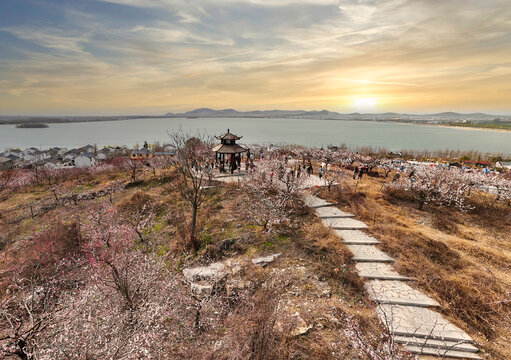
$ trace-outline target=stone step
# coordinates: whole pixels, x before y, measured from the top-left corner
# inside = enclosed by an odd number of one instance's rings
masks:
[[[218,263],[213,263],[207,266],[198,267],[192,268],[187,268],[182,271],[185,278],[188,282],[196,282],[202,280],[217,280],[223,277],[226,273],[226,266],[221,262],[216,262]]]
[[[368,279],[391,280],[409,281],[413,280],[412,278],[400,275],[390,264],[386,263],[359,262],[358,262],[355,266],[360,276]]]
[[[315,212],[318,217],[327,219],[334,218],[346,218],[355,217],[355,215],[348,213],[342,211],[336,207],[330,206],[323,206],[325,207],[321,207],[315,208]]]
[[[407,350],[414,354],[424,355],[435,356],[441,357],[442,359],[446,358],[467,359],[482,359],[480,356],[474,353],[454,350],[437,349],[431,348],[425,348],[427,347],[422,348],[417,346],[404,346]]]
[[[241,177],[246,175],[246,173],[244,171],[240,172],[235,171],[233,174],[227,173],[221,174],[217,174],[219,175],[214,176],[214,179],[218,179],[234,177]]]
[[[334,229],[345,230],[357,230],[366,229],[367,225],[361,221],[350,218],[323,218],[321,222],[327,226]]]
[[[464,352],[475,353],[479,351],[476,347],[469,343],[442,340],[428,339],[412,337],[399,336],[395,336],[394,341],[400,344],[411,346],[415,346],[421,348],[429,348],[446,351],[447,350]]]
[[[353,261],[358,262],[391,262],[395,261],[395,260],[382,251],[373,245],[346,245],[348,248],[354,255],[352,258]]]
[[[438,302],[419,291],[413,288],[401,281],[389,280],[385,281],[377,280],[372,280],[365,283],[366,290],[372,300],[382,304],[386,304],[405,305],[426,307],[431,306],[436,307],[440,306]]]
[[[342,242],[346,244],[371,245],[379,244],[380,242],[376,239],[374,237],[370,236],[359,230],[344,230],[334,229],[333,231],[344,240]]]
[[[316,208],[332,206],[335,204],[326,201],[326,200],[320,198],[312,195],[308,195],[303,198],[305,205],[311,208]]]
[[[392,335],[431,339],[474,343],[468,334],[456,326],[452,324],[441,315],[434,311],[424,307],[396,305],[380,304],[377,308],[377,313],[383,323],[387,325]]]
[[[267,256],[253,259],[252,258],[252,263],[256,265],[265,266],[270,263],[274,261],[279,257],[280,257],[281,253],[278,253]]]

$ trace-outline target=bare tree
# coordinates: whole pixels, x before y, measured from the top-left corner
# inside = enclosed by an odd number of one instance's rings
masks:
[[[5,356],[16,356],[23,360],[29,360],[34,359],[34,351],[37,346],[37,337],[54,321],[56,301],[56,290],[54,282],[50,282],[44,286],[37,286],[35,278],[25,279],[26,284],[18,285],[22,287],[28,287],[29,291],[27,295],[18,300],[10,301],[7,300],[3,302],[0,311],[3,318],[6,331],[0,341],[0,355]]]
[[[0,172],[0,192],[4,191],[3,190],[8,188],[14,178],[14,171],[12,170],[6,170],[2,172]]]
[[[180,129],[172,133],[169,133],[170,143],[174,148],[176,152],[173,164],[181,179],[176,184],[179,192],[183,199],[189,203],[192,209],[192,215],[190,225],[190,247],[197,251],[200,247],[200,242],[197,238],[196,234],[198,210],[205,201],[210,197],[210,193],[203,189],[209,179],[208,170],[207,172],[208,163],[212,158],[211,146],[213,138],[199,133],[193,136]]]
[[[333,185],[338,183],[342,178],[345,174],[340,168],[341,167],[334,167],[332,163],[329,169],[328,169],[323,173],[323,177],[327,185],[329,192]]]

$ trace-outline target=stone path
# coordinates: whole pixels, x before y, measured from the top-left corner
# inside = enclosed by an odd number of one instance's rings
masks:
[[[349,249],[354,255],[352,259],[356,262],[372,262],[381,263],[394,262],[394,259],[389,256],[385,253],[377,248],[376,246],[372,245],[346,245]]]
[[[334,205],[335,204],[326,201],[326,200],[310,195],[311,196],[308,196],[304,197],[304,201],[307,206],[311,208],[317,208]]]
[[[429,307],[427,306],[437,307],[441,306],[436,301],[430,298],[419,291],[412,288],[404,282],[397,280],[371,280],[365,283],[365,287],[371,298],[381,304],[389,304],[408,305]]]
[[[371,299],[378,303],[377,312],[380,319],[388,328],[397,343],[404,345],[406,349],[415,354],[438,356],[443,358],[482,359],[477,353],[479,350],[473,345],[473,341],[464,331],[452,324],[432,308],[438,308],[440,304],[420,291],[412,287],[413,279],[399,274],[392,265],[394,259],[376,247],[381,242],[361,231],[368,226],[360,221],[353,219],[354,215],[342,211],[336,208],[333,204],[312,195],[304,196],[304,203],[314,210],[324,225],[332,229],[342,240],[353,254],[353,259],[356,263],[355,267],[360,276],[367,279],[365,287]]]
[[[323,219],[345,218],[355,217],[353,216],[355,215],[348,213],[344,212],[335,207],[328,206],[324,206],[315,209],[317,216]]]
[[[304,188],[323,187],[327,186],[327,183],[324,178],[322,179],[321,179],[316,175],[310,175],[312,176],[305,177],[303,185]]]
[[[228,183],[235,183],[242,182],[244,178],[245,174],[244,172],[238,173],[239,172],[234,172],[234,174],[229,174],[231,173],[225,174],[221,174],[214,177],[213,179],[217,181]]]
[[[334,232],[343,239],[343,243],[348,244],[357,245],[375,245],[381,243],[376,239],[368,235],[361,231],[357,230],[341,230],[335,229]]]
[[[367,228],[367,225],[360,221],[352,218],[322,218],[322,222],[328,227],[335,229],[342,230],[358,230]]]
[[[374,262],[358,262],[355,266],[360,276],[368,279],[391,280],[398,280],[405,281],[412,280],[411,278],[400,275],[390,264]]]

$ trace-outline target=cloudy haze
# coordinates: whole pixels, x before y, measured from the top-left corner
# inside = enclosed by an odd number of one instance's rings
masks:
[[[361,111],[390,111],[413,112],[447,111],[511,113],[511,7],[508,0],[439,0],[345,1],[323,0],[221,0],[199,1],[161,0],[1,0],[0,8],[0,114],[156,114],[205,106],[216,108],[232,107],[241,110],[272,109],[325,109],[342,112]]]

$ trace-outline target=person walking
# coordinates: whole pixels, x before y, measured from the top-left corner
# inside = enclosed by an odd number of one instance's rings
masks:
[[[323,169],[321,166],[319,169],[319,179],[322,179],[323,173]]]
[[[359,171],[359,167],[358,166],[356,167],[355,168],[353,175],[353,179],[355,180],[357,175]]]

